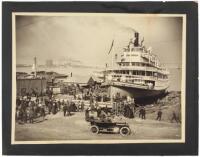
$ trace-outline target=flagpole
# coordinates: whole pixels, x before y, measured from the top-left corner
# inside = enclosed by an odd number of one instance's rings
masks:
[[[108,54],[110,54],[110,51],[112,54],[111,55],[111,65],[113,71],[113,51],[112,53],[111,50],[112,50],[114,42],[114,38],[113,40]],[[112,83],[110,86],[110,95],[112,108],[114,109],[113,99],[112,88]]]
[[[114,109],[113,97],[112,88],[112,84],[111,85],[111,90],[110,88],[111,96],[111,104]],[[111,53],[111,65],[113,71],[113,50]],[[112,46],[113,48],[113,44],[112,42]],[[110,82],[112,83],[112,81]],[[114,41],[114,40],[113,39],[113,41]]]

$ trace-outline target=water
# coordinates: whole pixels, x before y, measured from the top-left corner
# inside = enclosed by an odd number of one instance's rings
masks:
[[[56,72],[60,74],[64,74],[70,76],[71,76],[71,72],[72,74],[74,82],[75,81],[79,81],[83,83],[87,83],[87,82],[94,72],[95,71],[97,71],[97,69],[93,68],[89,68],[73,67],[54,67],[48,68],[44,67],[40,67],[39,66],[38,71],[49,71],[47,72],[51,71]],[[18,72],[22,72],[31,73],[32,71],[31,67],[17,67],[16,71]]]

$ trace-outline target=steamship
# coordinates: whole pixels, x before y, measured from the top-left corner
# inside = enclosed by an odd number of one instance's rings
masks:
[[[152,53],[152,48],[147,48],[143,45],[144,37],[140,43],[139,38],[139,33],[134,31],[134,38],[130,40],[128,46],[124,47],[122,52],[118,58],[118,54],[115,54],[113,61],[113,65],[105,70],[105,81],[104,85],[108,86],[110,90],[109,94],[116,95],[118,92],[122,96],[129,96],[135,99],[160,96],[164,94],[169,86],[169,82],[168,75],[169,77],[169,72],[166,68],[162,66],[157,56]]]

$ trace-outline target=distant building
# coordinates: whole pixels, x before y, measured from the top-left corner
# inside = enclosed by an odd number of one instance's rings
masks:
[[[68,75],[64,75],[60,74],[60,75],[55,76],[54,80],[54,84],[58,84],[56,85],[61,84],[65,82],[66,82],[66,81],[68,77]]]
[[[46,60],[46,65],[47,67],[51,67],[55,64],[53,64],[53,60]]]
[[[24,78],[28,76],[28,73],[24,72],[16,72],[16,77],[17,79],[21,79]]]
[[[17,95],[22,96],[24,96],[28,94],[30,95],[34,95],[36,94],[38,95],[45,94],[47,86],[47,81],[46,79],[42,79],[36,78],[34,79],[17,79]]]
[[[89,78],[88,76],[80,76],[82,77],[74,75],[72,77],[68,77],[64,82],[66,85],[77,84],[81,85],[82,86],[83,85],[84,86],[85,84],[86,86]]]
[[[102,79],[97,78],[99,77],[91,76],[88,81],[87,83],[89,86],[100,85],[102,83]]]

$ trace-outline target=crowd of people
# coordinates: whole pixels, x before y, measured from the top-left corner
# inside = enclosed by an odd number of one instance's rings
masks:
[[[35,99],[35,101],[31,101],[31,98],[27,97],[29,98],[20,98],[22,99],[18,98],[16,100],[16,121],[20,124],[28,123],[29,120],[29,123],[33,123],[35,118],[39,117],[39,116],[43,118],[44,121],[46,115],[44,105],[38,100],[40,99]]]
[[[72,101],[68,100],[57,100],[50,98],[46,98],[40,97],[42,98],[36,97],[33,98],[29,97],[22,97],[16,99],[16,122],[20,123],[18,124],[33,123],[39,121],[36,119],[40,118],[40,120],[44,121],[47,114],[51,114],[54,115],[59,112],[62,112],[63,110],[64,116],[70,116],[72,111],[73,112],[84,111],[84,103],[83,101],[79,101],[76,103]]]
[[[42,117],[42,120],[45,120],[45,115],[50,114],[54,115],[58,112],[62,110],[64,118],[66,116],[71,116],[73,111],[74,112],[81,111],[83,112],[85,107],[84,101],[89,101],[89,110],[92,110],[97,111],[98,115],[102,111],[106,113],[112,114],[117,116],[121,115],[127,118],[135,118],[138,112],[139,119],[140,118],[144,120],[147,118],[146,115],[146,110],[145,106],[141,106],[135,103],[134,99],[131,99],[126,97],[122,97],[119,95],[114,96],[112,99],[107,96],[101,94],[95,93],[95,91],[91,89],[83,93],[86,95],[82,96],[78,95],[74,95],[72,99],[68,99],[64,100],[54,99],[52,94],[49,95],[45,97],[38,97],[37,94],[34,98],[27,95],[26,97],[17,98],[16,103],[16,121],[21,124],[28,123],[32,123],[36,122],[38,118]],[[109,98],[111,100],[112,104],[109,108],[107,106],[102,108],[99,104],[101,104],[98,102],[104,103],[105,98]],[[163,120],[162,119],[163,112],[160,108],[156,111],[153,111],[157,113],[155,119],[159,121]],[[173,112],[171,120],[171,122],[175,121],[179,124],[180,120],[175,112]]]

